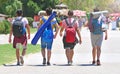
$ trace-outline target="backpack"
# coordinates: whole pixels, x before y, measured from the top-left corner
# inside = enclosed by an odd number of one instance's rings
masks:
[[[52,42],[53,40],[53,35],[52,24],[51,23],[53,22],[50,22],[48,27],[44,30],[42,36],[42,40],[46,42]],[[46,20],[43,16],[42,19],[44,23]]]
[[[19,37],[25,34],[25,32],[26,32],[22,21],[22,17],[21,19],[18,18],[17,17],[13,23],[13,27],[12,25],[13,31],[13,35],[17,37]]]
[[[92,31],[93,33],[93,29],[92,20],[92,15],[90,15],[90,17],[88,19],[88,27],[91,33]]]
[[[75,20],[71,23],[68,23],[67,19],[65,19],[67,26],[66,30],[65,28],[66,33],[66,37],[65,35],[66,39],[65,37],[67,43],[74,43],[76,40],[76,31],[74,25],[74,24],[76,20],[74,19]]]
[[[103,30],[102,32],[102,20],[99,22],[97,18],[93,19],[92,19],[93,31],[92,33],[95,34],[102,34]]]

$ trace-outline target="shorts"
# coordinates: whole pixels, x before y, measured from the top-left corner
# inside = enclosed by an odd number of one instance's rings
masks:
[[[13,44],[13,48],[18,48],[19,46],[17,45],[21,44],[23,47],[23,49],[26,49],[27,47],[27,39],[26,34],[24,35],[19,37],[15,37],[14,35]]]
[[[101,47],[103,39],[103,33],[101,34],[95,34],[91,33],[91,39],[92,47],[99,46],[97,47]]]
[[[63,43],[64,49],[74,49],[74,48],[76,44],[75,42],[73,43],[67,43],[65,39],[65,35],[63,38]]]
[[[41,48],[43,49],[47,48],[47,50],[51,50],[53,42],[54,41],[49,42],[45,42],[44,39],[43,41],[41,37]]]

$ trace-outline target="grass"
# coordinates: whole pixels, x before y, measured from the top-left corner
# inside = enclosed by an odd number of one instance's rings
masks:
[[[16,52],[15,54],[16,50],[12,47],[12,44],[0,44],[0,65],[7,63],[10,63],[14,61],[15,59],[16,61]],[[40,45],[32,46],[34,45],[28,44],[28,46],[26,54],[35,53],[40,51]],[[30,30],[31,34],[36,33],[37,32],[37,28],[32,28],[31,26]],[[23,49],[19,50],[22,51],[22,50]]]
[[[31,34],[36,33],[37,32],[37,28],[32,28],[31,26],[30,30]]]
[[[15,51],[16,51],[12,46],[12,44],[1,44],[0,47],[0,65],[7,63],[10,63],[14,61],[15,59],[16,61],[16,56]],[[34,53],[39,52],[40,52],[40,45],[33,46],[35,45],[28,44],[28,46],[26,54]],[[19,50],[22,51],[22,50],[23,49]]]

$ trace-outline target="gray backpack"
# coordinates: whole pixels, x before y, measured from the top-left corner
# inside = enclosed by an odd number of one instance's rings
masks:
[[[12,25],[13,31],[13,35],[17,37],[19,37],[25,34],[25,30],[23,29],[25,29],[22,21],[22,17],[21,19],[18,18],[17,17],[13,23],[13,27]]]

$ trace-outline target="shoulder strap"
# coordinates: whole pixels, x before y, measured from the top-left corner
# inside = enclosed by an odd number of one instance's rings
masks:
[[[42,16],[42,21],[45,22],[47,20],[43,17]]]
[[[15,18],[15,21],[20,21],[24,18],[22,16],[19,20],[19,18]]]
[[[69,25],[69,24],[66,18],[65,21],[67,25],[68,27]]]
[[[76,21],[75,18],[72,23],[69,24],[66,18],[65,21],[68,27],[69,26],[73,26]]]
[[[74,19],[71,25],[72,27],[76,21],[75,19]]]

